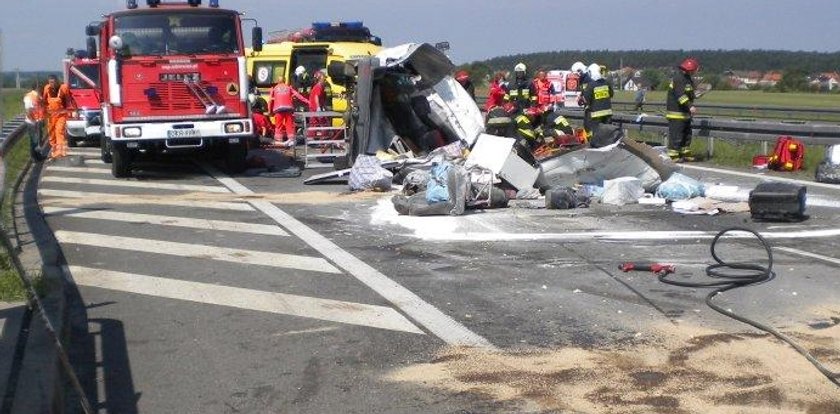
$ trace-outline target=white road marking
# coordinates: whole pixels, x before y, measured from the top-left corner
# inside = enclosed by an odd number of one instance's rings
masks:
[[[65,217],[72,217],[132,223],[137,224],[147,224],[191,228],[205,230],[237,232],[277,236],[290,236],[283,229],[276,225],[255,224],[232,221],[201,219],[133,213],[99,209],[85,209],[50,207],[43,207],[44,214]]]
[[[44,182],[81,184],[111,186],[114,187],[124,187],[186,191],[220,193],[227,193],[231,192],[227,188],[218,186],[211,186],[184,184],[165,183],[154,181],[132,181],[122,180],[94,179],[54,176],[46,176],[40,180]]]
[[[715,168],[682,164],[683,168],[694,170],[719,173],[751,178],[766,181],[777,181],[803,185],[814,187],[818,187],[835,190],[840,190],[840,185],[793,179],[789,178],[763,175]]]
[[[100,168],[74,167],[50,166],[47,167],[47,171],[54,172],[77,173],[109,174],[111,174],[110,169]]]
[[[815,196],[809,195],[806,199],[806,206],[824,207],[835,208],[840,208],[840,201],[828,199],[820,196]]]
[[[496,232],[457,232],[453,230],[440,231],[432,232],[417,231],[413,236],[430,241],[466,241],[477,242],[500,241],[543,241],[580,242],[597,240],[610,241],[683,240],[712,239],[717,235],[718,231],[642,231],[587,232],[565,233],[518,233]],[[840,229],[835,228],[831,229],[772,232],[761,232],[762,236],[768,239],[790,239],[840,237]],[[754,236],[749,233],[741,233],[734,232],[728,237],[737,238],[750,238]]]
[[[392,308],[388,307],[270,292],[149,276],[77,266],[70,266],[70,271],[74,280],[77,285],[87,286],[164,298],[172,299],[287,315],[417,334],[425,333]]]
[[[92,164],[101,165],[105,165],[106,163],[100,159],[96,158],[98,159],[85,159],[84,162],[86,164]]]
[[[491,348],[495,348],[487,339],[473,332],[412,292],[386,276],[371,266],[342,249],[334,243],[269,202],[256,200],[248,200],[252,205],[273,219],[291,233],[298,237],[367,286],[372,289],[421,325],[448,344]],[[234,179],[223,174],[205,162],[202,167],[233,192],[240,195],[249,195],[255,193]]]
[[[220,202],[177,200],[148,200],[141,197],[137,197],[133,204],[144,205],[160,205],[180,207],[197,208],[215,209],[239,211],[254,211],[253,207],[246,203],[228,202]],[[88,200],[102,200],[103,203],[107,203],[110,198],[125,196],[129,197],[133,195],[123,195],[112,193],[86,192],[76,191],[45,189],[38,189],[38,196],[65,198],[84,198]]]
[[[77,147],[75,148],[69,148],[67,152],[69,156],[70,155],[75,155],[79,156],[84,155],[92,155],[101,156],[101,148],[85,148]]]
[[[221,247],[127,237],[67,231],[55,231],[55,236],[59,243],[75,244],[115,249],[203,259],[216,260],[241,264],[249,264],[336,274],[343,273],[322,258]]]
[[[805,251],[793,248],[785,247],[775,247],[772,249],[807,257],[838,265],[840,265],[840,259],[838,259],[831,257]]]

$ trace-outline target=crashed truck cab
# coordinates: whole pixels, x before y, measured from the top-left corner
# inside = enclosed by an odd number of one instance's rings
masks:
[[[337,168],[352,164],[360,154],[370,155],[396,145],[416,155],[425,154],[441,146],[460,141],[470,148],[484,131],[483,116],[474,101],[452,76],[454,65],[441,51],[428,44],[417,44],[411,43],[379,51],[374,57],[357,59],[351,63],[337,62],[328,66],[329,77],[336,83],[346,87],[350,98],[348,139],[349,145],[346,162],[336,161]]]
[[[138,155],[147,155],[204,150],[213,150],[225,159],[228,169],[237,172],[245,169],[246,141],[252,130],[248,94],[248,80],[245,68],[244,46],[240,15],[237,11],[218,8],[218,0],[211,0],[208,7],[202,7],[201,0],[175,3],[147,0],[147,8],[138,7],[137,0],[128,0],[127,9],[105,16],[102,22],[87,27],[88,36],[98,36],[101,78],[102,82],[103,161],[112,162],[112,173],[119,177],[130,174],[131,165]],[[262,43],[260,27],[255,27],[252,38],[259,49]]]
[[[86,51],[76,50],[68,50],[68,58],[63,60],[64,79],[69,88],[72,101],[75,109],[68,119],[66,125],[66,134],[69,147],[76,146],[77,142],[86,140],[98,142],[101,136],[101,109],[102,97],[100,85],[99,60],[94,56],[89,55]]]

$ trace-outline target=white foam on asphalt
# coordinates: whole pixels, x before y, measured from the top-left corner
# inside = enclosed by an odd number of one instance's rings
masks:
[[[131,204],[142,205],[157,205],[178,207],[197,208],[239,211],[254,211],[253,207],[246,203],[228,202],[213,202],[181,200],[168,200],[162,199],[148,200],[142,197],[138,197]],[[109,198],[125,196],[132,196],[113,193],[86,192],[65,190],[43,189],[38,189],[38,197],[45,197],[70,198],[81,198],[98,200],[102,200],[103,203],[107,203]]]
[[[268,201],[248,200],[252,205],[273,219],[292,234],[298,237],[367,286],[376,292],[447,344],[491,348],[495,348],[488,340],[470,330],[412,292],[356,257],[342,249],[334,243]],[[240,195],[251,195],[252,191],[234,179],[223,174],[208,164],[202,164],[202,167],[233,192]]]
[[[168,216],[122,212],[112,210],[44,207],[43,211],[48,215],[102,220],[136,224],[148,224],[198,229],[203,230],[236,232],[276,236],[289,236],[280,226],[229,221],[202,219]]]
[[[100,288],[149,296],[208,304],[307,318],[416,334],[425,333],[392,308],[388,307],[286,294],[172,279],[77,266],[68,266],[76,285]]]
[[[55,236],[59,243],[75,244],[89,246],[167,255],[208,260],[216,260],[240,264],[269,266],[279,268],[294,269],[317,272],[337,274],[342,272],[322,258],[221,247],[137,238],[67,231],[60,230],[55,232]]]
[[[185,184],[167,183],[148,181],[136,181],[80,178],[53,176],[46,176],[41,179],[42,182],[96,185],[114,187],[124,187],[184,191],[222,193],[228,193],[230,192],[226,187]]]

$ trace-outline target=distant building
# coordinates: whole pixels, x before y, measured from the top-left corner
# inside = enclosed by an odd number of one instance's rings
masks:
[[[772,87],[777,85],[782,79],[782,73],[779,71],[771,71],[764,74],[759,81],[758,84],[761,87]]]
[[[821,91],[827,92],[832,91],[840,87],[840,73],[834,72],[826,72],[818,75],[816,79],[812,84],[816,83],[817,88]]]

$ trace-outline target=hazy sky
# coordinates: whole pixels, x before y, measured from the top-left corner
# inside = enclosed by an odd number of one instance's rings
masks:
[[[840,51],[840,0],[632,0],[560,1],[514,0],[497,1],[459,0],[306,0],[221,0],[222,7],[235,8],[257,18],[266,31],[304,27],[315,21],[362,20],[388,45],[410,42],[428,42],[449,41],[452,48],[450,55],[457,64],[495,56],[538,51],[578,49],[770,49],[832,51]],[[105,13],[125,8],[124,0],[0,0],[0,28],[3,34],[3,70],[57,69],[67,47],[83,48],[84,44],[84,26]],[[139,0],[143,8],[146,0]]]

